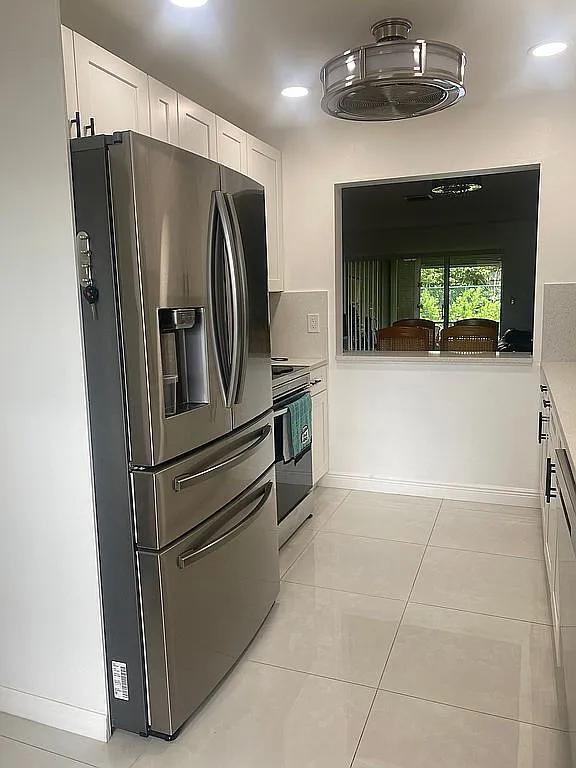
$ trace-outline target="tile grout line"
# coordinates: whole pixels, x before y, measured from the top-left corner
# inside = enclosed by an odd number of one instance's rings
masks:
[[[375,692],[371,702],[361,731],[348,768],[353,768],[357,756],[358,750],[360,745],[366,729],[372,711],[378,694],[378,688]]]
[[[26,747],[59,757],[73,764],[80,766],[87,766],[90,768],[99,768],[96,763],[86,762],[46,747],[35,744],[25,741],[20,738],[16,738],[2,733],[0,737]],[[128,766],[125,768],[133,768],[135,762],[144,754],[142,752],[136,759],[135,761]]]
[[[467,707],[434,699],[430,699],[412,694],[384,688],[380,688],[379,690],[393,695],[400,696],[416,700],[430,703],[480,715],[483,716],[496,718],[513,723],[520,724],[535,728],[539,728],[564,734],[568,732],[561,728],[557,728],[514,718],[481,710],[477,710]]]
[[[310,540],[299,555],[297,555],[293,562],[287,567],[281,577],[283,581],[285,576],[298,560],[300,559],[316,537],[323,529],[329,520],[330,520],[337,510],[348,497],[352,491],[348,490],[347,494],[337,503],[332,513],[324,523],[318,529],[312,529],[314,532]],[[298,531],[303,528],[299,528],[293,535],[296,535]]]
[[[503,553],[489,552],[482,550],[476,550],[468,548],[448,546],[447,545],[427,544],[426,546],[432,549],[440,549],[459,552],[466,552],[468,553],[486,555],[496,557],[503,557],[542,563],[544,562],[544,558],[532,557]]]
[[[409,603],[409,599],[414,588],[428,545],[428,543],[424,547],[420,561],[413,580],[412,585],[405,602],[404,608],[399,620],[389,649],[386,658],[378,684],[378,689],[374,696],[368,712],[349,767],[352,768],[356,758],[362,739],[370,718],[386,668],[394,647],[399,630]],[[443,504],[445,499],[441,499],[436,514],[428,539],[429,542],[431,537]]]
[[[452,611],[454,611],[492,618],[523,623],[550,628],[553,626],[552,622],[546,622],[500,615],[501,614],[495,614],[454,607],[452,606],[426,602],[409,600],[408,603],[411,605],[417,605],[430,607]]]
[[[340,588],[330,587],[322,585],[305,583],[303,582],[295,581],[284,578],[281,580],[288,584],[294,584],[307,587],[332,591],[341,592],[347,594],[355,595],[363,597],[368,597],[377,599],[392,600],[398,602],[406,602],[406,599],[401,597],[393,597],[386,595],[379,595],[372,593],[368,593],[348,590]]]
[[[313,539],[320,533],[334,534],[356,538],[362,538],[377,541],[382,541],[428,547],[434,549],[440,549],[499,557],[507,557],[522,560],[526,560],[534,562],[543,563],[545,558],[540,557],[521,555],[499,552],[491,552],[484,550],[474,549],[438,544],[431,544],[420,541],[380,536],[372,536],[364,534],[353,533],[325,528],[332,516],[319,528],[315,530]],[[290,568],[297,561],[295,561],[288,567]],[[301,556],[302,552],[296,559]],[[337,511],[336,509],[333,514]]]
[[[378,692],[377,684],[375,685],[371,685],[350,680],[345,680],[341,678],[334,677],[292,667],[288,667],[258,660],[247,656],[245,661],[290,672],[294,672],[299,674],[308,675],[316,678],[328,680],[341,683],[345,685],[351,685],[361,687]]]
[[[552,622],[545,622],[518,618],[496,614],[487,613],[437,604],[411,600],[415,585],[415,581],[407,601],[408,604],[423,605],[474,614],[515,621],[520,621],[525,623],[534,624],[541,626],[552,627]],[[432,549],[448,551],[459,551],[501,558],[513,558],[542,564],[544,568],[544,577],[545,575],[545,563],[543,560],[510,555],[506,555],[493,553],[477,552],[474,550],[466,550],[439,546],[430,544],[431,539],[441,511],[444,505],[445,499],[443,499],[440,506],[433,526],[432,531],[425,548],[424,557],[428,550]]]

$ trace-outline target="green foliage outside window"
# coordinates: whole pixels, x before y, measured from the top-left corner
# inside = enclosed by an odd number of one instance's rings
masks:
[[[501,301],[501,266],[496,265],[450,267],[449,314],[449,322],[470,318],[482,318],[500,321]],[[439,323],[443,323],[444,283],[444,267],[422,267],[420,277],[420,317]]]

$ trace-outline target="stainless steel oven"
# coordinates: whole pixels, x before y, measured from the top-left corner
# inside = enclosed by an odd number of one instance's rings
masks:
[[[284,449],[284,432],[288,424],[286,417],[289,404],[310,392],[310,376],[307,368],[285,366],[279,367],[273,366],[273,395],[277,514],[279,541],[280,547],[310,515],[310,507],[307,498],[313,486],[312,461],[311,445],[301,456],[286,461]]]

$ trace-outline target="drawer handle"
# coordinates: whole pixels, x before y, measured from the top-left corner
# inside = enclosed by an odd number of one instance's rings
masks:
[[[316,380],[312,380],[311,383],[312,386],[315,385],[322,383],[322,379],[314,379]]]
[[[174,479],[174,489],[177,493],[196,483],[205,479],[211,475],[232,467],[241,462],[251,454],[269,437],[272,432],[272,428],[270,424],[266,424],[257,434],[258,436],[247,446],[237,453],[225,460],[208,468],[195,473],[179,476]]]
[[[76,138],[81,138],[82,133],[81,132],[81,120],[80,111],[75,111],[75,117],[72,119],[70,121],[71,126],[75,126],[76,134]]]
[[[556,498],[556,490],[552,486],[552,475],[556,473],[556,466],[549,457],[547,460],[546,476],[545,489],[545,499],[547,503],[550,503],[553,498]]]
[[[273,486],[273,481],[268,481],[264,486],[239,504],[232,507],[232,513],[247,506],[253,502],[259,500],[255,508],[244,517],[240,522],[227,532],[212,542],[198,549],[189,550],[178,557],[178,567],[181,569],[188,567],[200,557],[232,538],[248,526],[257,515],[269,499]]]
[[[538,436],[538,441],[540,445],[546,438],[547,440],[547,435],[543,428],[544,424],[550,421],[549,416],[544,416],[541,411],[539,413]]]

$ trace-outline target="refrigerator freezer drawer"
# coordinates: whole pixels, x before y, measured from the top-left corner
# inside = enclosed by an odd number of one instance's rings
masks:
[[[143,616],[147,665],[151,732],[172,736],[209,694],[242,654],[268,613],[278,595],[279,577],[274,471],[270,470],[244,493],[189,535],[161,553],[138,552],[142,590]]]
[[[268,414],[261,419],[239,431],[219,440],[185,459],[169,465],[160,470],[133,471],[133,476],[136,522],[137,545],[144,548],[161,549],[197,526],[238,495],[274,463],[273,416]]]

